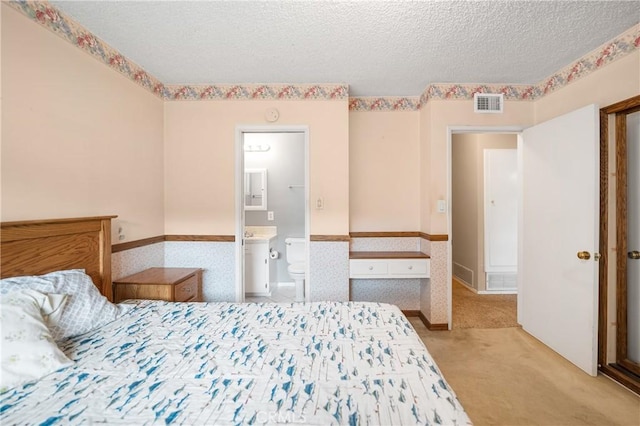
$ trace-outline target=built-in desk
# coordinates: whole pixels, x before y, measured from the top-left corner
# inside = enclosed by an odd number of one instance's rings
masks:
[[[404,251],[356,251],[349,253],[350,273],[350,278],[355,279],[393,279],[430,278],[430,256],[422,252]]]

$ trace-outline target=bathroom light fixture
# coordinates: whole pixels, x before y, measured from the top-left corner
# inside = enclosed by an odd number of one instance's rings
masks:
[[[247,152],[265,152],[270,150],[270,145],[268,144],[245,144],[244,147],[244,151]]]

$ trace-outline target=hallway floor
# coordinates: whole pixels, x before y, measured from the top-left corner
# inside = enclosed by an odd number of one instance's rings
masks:
[[[454,279],[452,284],[453,288],[452,309],[452,328],[456,329],[479,328],[477,329],[495,328],[518,327],[517,320],[517,295],[505,294],[477,294],[470,290],[465,286]]]

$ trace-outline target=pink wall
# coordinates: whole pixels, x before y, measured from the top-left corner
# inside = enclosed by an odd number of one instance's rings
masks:
[[[475,114],[469,100],[430,100],[418,111],[384,112],[348,112],[348,100],[316,101],[162,101],[3,3],[2,8],[2,114],[2,220],[118,213],[128,241],[165,233],[196,234],[234,234],[235,127],[239,125],[265,124],[264,110],[277,106],[281,117],[277,124],[309,125],[310,133],[310,201],[322,196],[326,207],[322,210],[311,209],[311,234],[345,235],[350,231],[387,231],[418,230],[432,234],[448,234],[446,214],[435,212],[436,201],[447,197],[447,129],[451,126],[528,126],[592,102],[604,105],[640,93],[640,54],[638,50],[536,101],[506,101],[504,114]]]
[[[121,226],[128,241],[162,234],[164,226],[163,199],[163,104],[161,100],[3,3],[2,8],[2,213],[2,221],[118,214],[114,230]]]
[[[423,129],[427,134],[421,135],[423,143],[428,144],[429,155],[425,156],[425,160],[422,164],[424,171],[422,178],[423,188],[428,188],[424,195],[427,199],[422,202],[427,208],[421,211],[421,231],[430,234],[448,234],[447,215],[436,211],[437,199],[447,200],[447,150],[448,128],[458,126],[490,127],[505,126],[520,126],[525,127],[533,124],[533,103],[526,101],[505,101],[504,114],[474,114],[473,100],[430,100],[421,117]]]
[[[431,115],[432,111],[431,102],[429,102],[425,105],[423,105],[419,112],[419,118],[420,134],[419,133],[420,152],[420,232],[426,232],[430,227],[432,190],[431,185],[432,177],[431,179],[430,167],[424,167],[431,163],[432,154],[431,153],[431,134],[429,130],[431,123]]]
[[[267,109],[274,107],[280,111],[280,117],[276,126],[305,125],[309,127],[309,191],[310,201],[320,197],[324,198],[324,210],[310,209],[310,233],[321,235],[347,235],[349,231],[349,156],[348,103],[346,99],[327,101],[200,101],[166,102],[165,107],[165,229],[167,234],[210,234],[233,235],[235,231],[235,149],[236,125],[266,125],[264,114]]]
[[[640,93],[640,50],[636,49],[634,52],[576,81],[557,91],[547,95],[535,102],[535,123],[539,123],[595,102],[601,108],[636,95]]]
[[[473,102],[469,100],[432,100],[420,111],[421,133],[422,165],[421,174],[423,193],[421,216],[421,231],[433,234],[448,234],[446,215],[435,212],[436,200],[446,198],[447,160],[446,162],[447,128],[454,126],[516,126],[527,127],[550,119],[591,103],[595,103],[602,107],[630,97],[640,93],[640,51],[636,51],[534,102],[524,101],[505,101],[504,114],[477,114],[473,112]]]
[[[419,111],[401,112],[350,112],[349,117],[350,179],[350,232],[383,231],[416,231],[420,229],[420,178]]]

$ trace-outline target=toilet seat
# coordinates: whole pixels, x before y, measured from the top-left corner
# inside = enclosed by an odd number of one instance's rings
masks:
[[[306,265],[303,263],[293,263],[295,264],[290,264],[287,269],[290,274],[305,274]]]
[[[289,237],[285,239],[286,247],[287,270],[289,275],[295,282],[296,295],[294,300],[297,302],[305,302],[305,287],[306,271],[307,267],[306,262],[306,240],[302,238]]]

